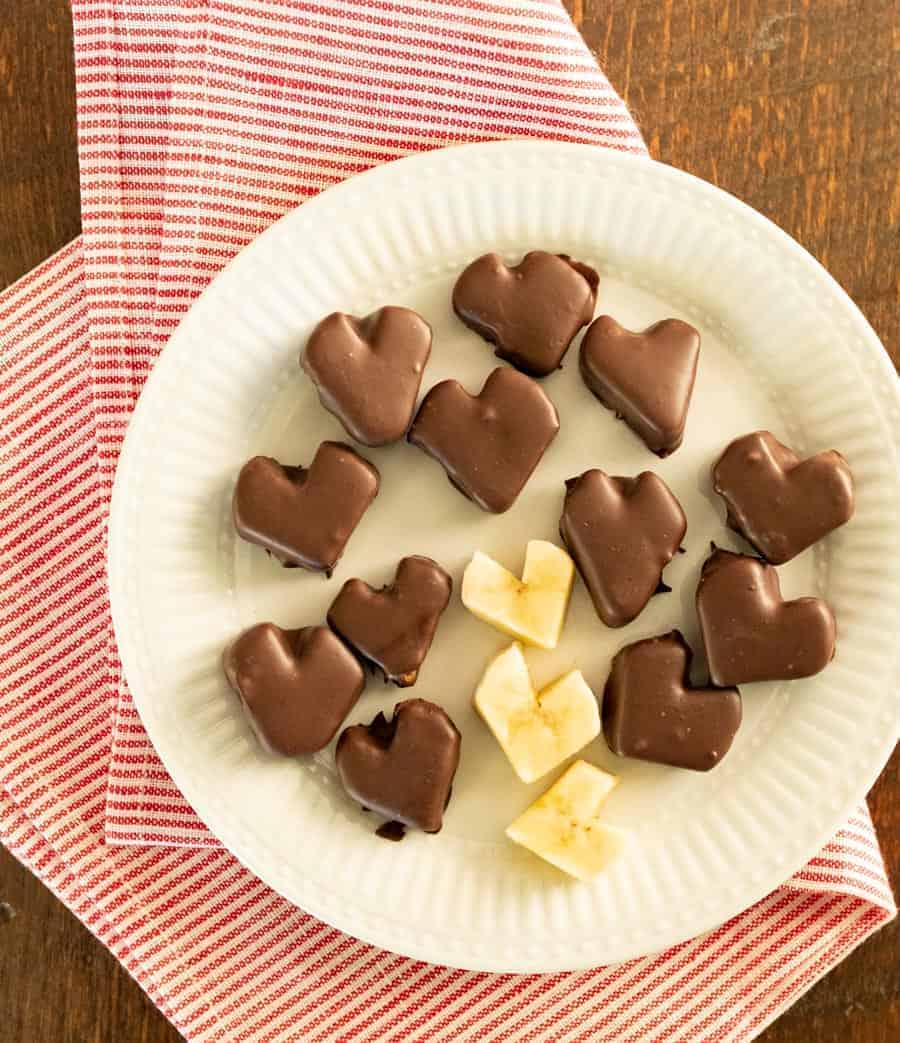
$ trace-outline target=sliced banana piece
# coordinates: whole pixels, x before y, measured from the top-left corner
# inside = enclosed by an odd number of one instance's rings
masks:
[[[582,760],[578,760],[561,776],[559,780],[512,823],[506,828],[507,837],[577,879],[588,881],[604,870],[621,849],[624,838],[622,831],[603,825],[598,817],[601,807],[618,782],[617,778]]]
[[[486,554],[476,551],[463,576],[461,596],[465,607],[480,619],[527,644],[546,649],[555,649],[559,639],[572,589],[575,571],[573,561],[563,549],[548,541],[534,540],[528,542],[521,580]]]
[[[539,692],[534,690],[521,644],[516,642],[490,662],[474,695],[474,705],[493,733],[520,779],[530,783],[543,776],[595,738],[601,727],[597,699],[579,671],[575,670],[564,675]]]

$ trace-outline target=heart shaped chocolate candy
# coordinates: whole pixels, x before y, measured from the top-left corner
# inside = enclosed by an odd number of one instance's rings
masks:
[[[593,269],[564,255],[533,250],[516,266],[508,267],[497,253],[491,253],[478,258],[465,269],[455,284],[452,300],[455,312],[464,323],[489,342],[496,345],[495,354],[531,376],[542,377],[556,370],[575,335],[592,319],[599,277]]]
[[[580,371],[585,383],[602,404],[611,409],[633,429],[653,452],[663,458],[679,447],[682,441],[699,358],[700,338],[696,329],[683,321],[668,318],[639,333],[627,330],[609,315],[603,315],[593,322],[582,340],[579,357]]]
[[[692,653],[680,632],[676,630],[667,634],[629,644],[615,655],[604,692],[602,714],[604,735],[611,750],[620,755],[704,772],[715,766],[727,752],[741,722],[742,708],[740,694],[736,688],[692,687],[689,676]]]
[[[452,783],[459,761],[461,736],[449,716],[437,705],[421,699],[411,699],[397,704],[390,722],[380,712],[369,725],[355,725],[344,730],[337,743],[336,764],[342,782],[348,794],[362,805],[394,821],[432,833],[440,831],[444,810],[449,800]]]
[[[661,585],[662,571],[677,551],[685,535],[687,524],[681,505],[660,477],[651,472],[644,472],[635,478],[611,477],[598,469],[592,469],[566,482],[566,494],[560,525],[560,534],[588,589],[599,617],[610,627],[621,627],[634,620]]]
[[[381,446],[402,439],[411,423],[424,369],[430,354],[432,339],[431,327],[415,311],[401,307],[384,307],[362,319],[336,312],[323,319],[313,330],[301,358],[301,365],[316,385],[322,405],[339,419],[350,436],[368,446]]]
[[[855,507],[852,475],[844,458],[836,451],[821,452],[804,460],[767,431],[758,431],[733,440],[713,468],[714,489],[724,498],[728,511],[728,524],[747,539],[761,555],[773,564],[785,563],[850,519]]]
[[[330,574],[341,555],[349,538],[377,493],[380,479],[378,470],[346,444],[326,440],[319,447],[309,469],[282,465],[272,458],[259,456],[250,460],[241,470],[233,497],[233,518],[238,534],[245,540],[263,547],[286,566],[298,566]]]
[[[410,556],[401,559],[392,583],[377,591],[361,579],[350,579],[343,586],[328,612],[328,623],[357,653],[380,668],[386,680],[404,688],[415,684],[419,670],[429,650],[441,615],[449,602],[452,589],[452,579],[437,563],[427,557]]]
[[[270,622],[254,626],[241,635],[224,651],[223,665],[230,684],[239,696],[257,735],[265,747],[286,755],[295,755],[316,752],[329,743],[363,691],[365,673],[354,655],[326,626],[315,626],[285,631]]]
[[[501,367],[491,372],[478,396],[470,395],[456,380],[446,380],[433,387],[425,397],[407,436],[410,443],[419,446],[443,466],[451,482],[465,495],[485,510],[500,514],[511,507],[559,429],[559,419],[553,403],[534,381],[512,369]]]
[[[787,680],[811,676],[822,670],[834,657],[837,626],[832,611],[823,600],[811,596],[785,602],[781,595],[778,573],[774,567],[756,558],[717,549],[704,563],[696,596],[697,610],[711,678],[716,685],[735,685],[759,681]]]

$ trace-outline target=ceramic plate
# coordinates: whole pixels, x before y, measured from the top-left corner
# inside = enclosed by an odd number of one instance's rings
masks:
[[[898,734],[899,474],[900,412],[892,367],[873,332],[845,294],[808,254],[764,218],[713,186],[657,163],[588,146],[510,142],[448,149],[386,165],[333,188],[285,217],[249,246],[207,289],[165,348],[140,399],[121,455],[110,524],[109,565],[114,625],[127,678],[150,737],[177,784],[213,832],[245,865],[298,906],[361,939],[416,958],[472,969],[531,972],[581,968],[648,954],[718,925],[780,884],[826,842],[877,776]],[[847,456],[857,481],[858,505],[854,521],[779,571],[786,596],[819,593],[833,605],[839,624],[838,655],[820,676],[803,682],[745,686],[743,724],[729,756],[714,771],[699,774],[614,757],[599,738],[582,755],[623,780],[606,806],[609,823],[628,831],[627,849],[606,875],[589,885],[572,881],[504,838],[503,828],[560,774],[530,787],[519,782],[470,703],[486,660],[509,641],[465,612],[455,594],[413,693],[444,705],[463,733],[462,758],[442,833],[387,844],[337,784],[332,747],[306,760],[282,759],[262,752],[220,670],[221,649],[243,628],[268,619],[288,628],[320,622],[343,581],[356,575],[380,586],[407,553],[433,556],[459,581],[473,550],[481,549],[518,572],[527,539],[556,539],[564,480],[593,465],[623,476],[653,468],[672,487],[689,517],[685,549],[665,572],[673,593],[655,597],[636,621],[620,631],[601,625],[579,581],[557,651],[528,653],[538,684],[576,665],[601,694],[611,656],[622,644],[678,626],[699,647],[693,600],[700,565],[711,543],[738,547],[710,490],[710,466],[731,438],[764,427],[804,454],[835,446]],[[407,443],[365,452],[382,473],[382,491],[356,532],[333,578],[282,568],[234,535],[229,505],[238,468],[255,453],[307,464],[321,439],[346,437],[297,365],[311,326],[333,309],[363,315],[387,303],[414,307],[434,326],[434,347],[422,390],[449,376],[476,392],[496,362],[489,347],[451,314],[450,288],[466,262],[491,249],[514,261],[532,247],[568,253],[602,272],[597,309],[636,329],[670,315],[688,320],[702,331],[701,360],[684,445],[661,461],[591,396],[578,377],[577,344],[543,385],[559,409],[563,428],[513,509],[501,517],[485,514],[453,490],[438,465]],[[403,693],[371,680],[350,721],[390,710]]]

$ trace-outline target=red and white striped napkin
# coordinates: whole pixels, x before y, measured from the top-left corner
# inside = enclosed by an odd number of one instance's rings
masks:
[[[423,964],[367,946],[320,923],[278,897],[216,844],[173,785],[146,738],[121,679],[109,628],[104,569],[104,524],[118,449],[131,410],[156,355],[194,297],[237,250],[291,206],[356,171],[409,152],[453,142],[530,134],[642,151],[640,134],[555,0],[284,0],[74,0],[84,235],[0,297],[0,483],[4,508],[0,522],[0,838],[104,941],[187,1038],[201,1040],[743,1040],[752,1038],[810,985],[896,912],[868,812],[863,805],[821,855],[776,892],[714,932],[654,957],[582,973],[528,976],[479,974]]]

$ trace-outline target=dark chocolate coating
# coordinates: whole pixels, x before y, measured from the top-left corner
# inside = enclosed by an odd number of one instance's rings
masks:
[[[262,623],[244,632],[226,650],[223,657],[224,669],[230,684],[240,697],[258,735],[265,745],[282,754],[295,755],[316,752],[329,743],[363,691],[365,681],[363,669],[351,651],[326,626],[316,626],[286,631],[271,623]]]
[[[508,267],[497,253],[490,253],[475,260],[461,274],[454,287],[452,299],[455,312],[462,321],[496,348],[495,354],[531,376],[543,377],[557,369],[573,338],[592,319],[599,277],[593,269],[564,255],[533,250],[516,266]]]
[[[419,446],[443,466],[451,482],[465,495],[487,511],[502,513],[511,507],[559,429],[558,414],[552,402],[534,381],[513,369],[501,367],[491,372],[478,396],[471,395],[455,380],[442,381],[429,391],[421,405],[407,437],[411,444]]]
[[[832,611],[823,600],[810,596],[787,602],[782,599],[777,570],[757,558],[716,549],[704,564],[696,596],[697,610],[711,678],[716,685],[735,685],[759,681],[786,680],[811,676],[822,670],[834,657],[837,626]]]
[[[700,771],[714,767],[728,752],[741,721],[742,711],[741,696],[736,688],[692,687],[689,678],[692,653],[680,632],[675,630],[667,634],[635,642],[624,647],[615,655],[604,692],[602,711],[604,734],[611,750],[619,755]]]
[[[301,356],[301,366],[316,385],[322,405],[339,419],[350,436],[367,446],[381,446],[403,438],[412,420],[424,369],[430,355],[432,336],[430,325],[414,311],[400,307],[384,307],[362,319],[336,312],[323,319],[314,329]]]
[[[788,561],[850,519],[854,510],[853,478],[845,460],[837,451],[820,452],[804,461],[767,431],[758,431],[734,440],[713,467],[714,489],[724,498],[728,511],[728,523],[771,563],[780,564]]]
[[[321,443],[309,468],[286,466],[269,457],[253,457],[241,470],[233,496],[233,518],[238,534],[245,540],[263,547],[286,566],[301,566],[310,570],[330,573],[341,556],[349,538],[379,490],[379,471],[345,443],[326,441]]]
[[[432,833],[440,831],[444,810],[449,800],[452,783],[459,762],[461,735],[445,711],[433,703],[420,699],[411,699],[396,704],[391,722],[379,713],[369,725],[355,725],[344,730],[337,743],[336,764],[342,783],[353,800],[391,820]]]
[[[373,663],[382,671],[385,680],[404,688],[415,684],[419,670],[429,650],[441,615],[449,602],[452,590],[452,578],[432,559],[421,556],[409,556],[400,560],[393,583],[377,590],[359,578],[347,580],[328,611],[328,623],[360,656]]]
[[[592,469],[566,482],[566,495],[560,523],[560,534],[588,589],[599,617],[610,627],[621,627],[635,619],[653,595],[660,590],[662,572],[679,548],[688,525],[680,504],[661,478],[651,472],[644,472],[635,478],[611,477],[598,469]]]
[[[400,842],[405,838],[406,832],[406,828],[404,824],[400,822],[389,820],[378,827],[375,831],[376,836],[394,842]]]
[[[669,319],[658,322],[642,332],[630,332],[609,315],[599,316],[591,325],[582,340],[579,355],[580,372],[585,383],[602,404],[612,410],[632,428],[652,451],[663,458],[677,449],[682,441],[699,358],[700,338],[696,329],[684,321]]]

